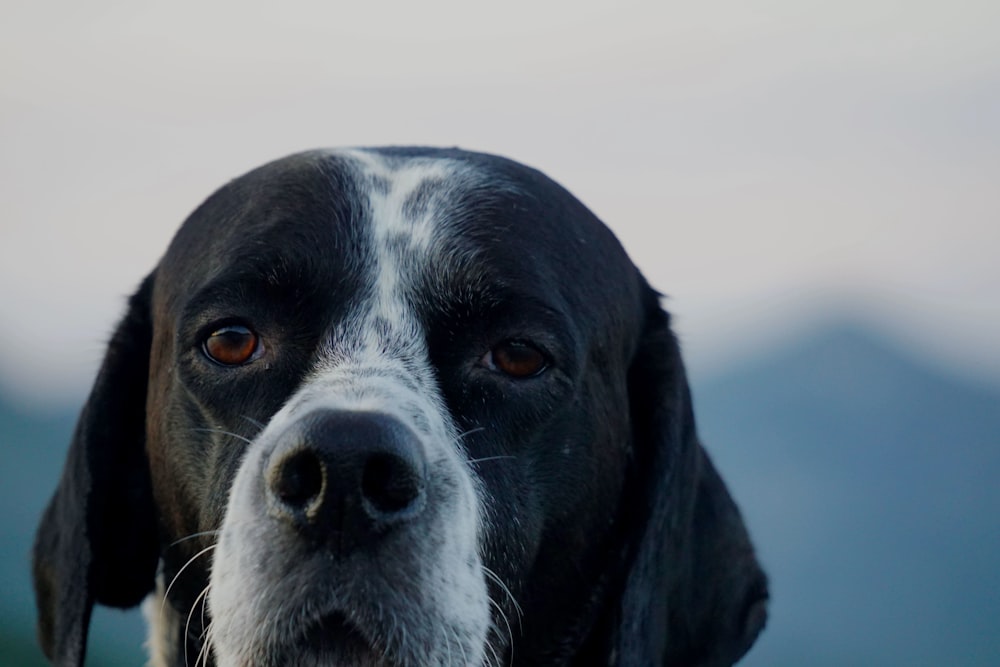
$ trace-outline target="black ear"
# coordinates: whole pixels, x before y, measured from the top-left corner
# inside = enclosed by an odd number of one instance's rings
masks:
[[[151,340],[150,301],[154,275],[150,274],[130,301],[128,311],[113,335],[93,389],[79,418],[58,488],[44,513],[34,544],[34,579],[39,622],[39,637],[44,653],[55,665],[82,665],[86,648],[87,630],[94,602],[121,607],[136,606],[153,587],[158,557],[157,532],[145,445],[145,408]]]
[[[630,396],[634,433],[641,522],[633,559],[626,575],[614,648],[618,665],[729,666],[741,658],[754,642],[766,622],[767,580],[758,564],[742,518],[697,437],[690,393],[677,342],[669,327],[669,316],[660,308],[657,295],[649,289],[646,329],[630,371]]]

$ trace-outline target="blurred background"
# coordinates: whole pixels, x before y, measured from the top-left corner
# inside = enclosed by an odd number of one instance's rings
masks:
[[[665,293],[688,361],[702,436],[739,502],[773,583],[770,625],[743,665],[999,665],[1000,656],[1000,2],[866,0],[673,3],[523,2],[321,3],[175,2],[161,8],[114,1],[34,3],[7,0],[0,9],[0,508],[0,665],[39,665],[29,573],[30,536],[59,474],[70,431],[125,298],[158,259],[180,221],[216,187],[265,160],[312,147],[384,144],[453,145],[505,155],[539,168],[569,188],[609,224],[653,284]],[[91,665],[142,665],[142,624],[137,612],[98,611],[91,633]]]

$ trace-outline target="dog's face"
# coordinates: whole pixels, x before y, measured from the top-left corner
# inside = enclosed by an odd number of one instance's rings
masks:
[[[43,647],[61,665],[81,661],[92,603],[131,606],[150,593],[154,659],[157,664],[294,665],[729,664],[746,652],[763,623],[766,587],[735,508],[696,439],[683,369],[664,312],[611,233],[572,196],[539,173],[500,158],[456,151],[392,149],[307,153],[271,163],[226,185],[192,214],[137,295],[114,338],[77,432],[64,477],[39,530],[35,564]]]

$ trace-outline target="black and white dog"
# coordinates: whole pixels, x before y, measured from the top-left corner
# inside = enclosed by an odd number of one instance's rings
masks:
[[[222,187],[192,214],[129,304],[80,418],[59,487],[42,519],[33,555],[41,644],[57,665],[82,665],[93,604],[130,607],[146,599],[152,665],[283,666],[730,665],[747,652],[766,620],[767,586],[737,509],[698,440],[686,378],[668,315],[609,230],[569,193],[537,171],[498,157],[455,150],[395,149],[308,152],[270,163]]]

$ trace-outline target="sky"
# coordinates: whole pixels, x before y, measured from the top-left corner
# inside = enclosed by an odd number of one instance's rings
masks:
[[[0,387],[26,400],[80,401],[126,298],[157,261],[182,219],[216,188],[256,165],[291,152],[317,147],[410,144],[454,146],[502,154],[541,169],[572,191],[613,229],[650,282],[665,294],[690,365],[706,375],[759,348],[847,316],[883,329],[932,362],[984,377],[1000,378],[1000,3],[992,1],[701,2],[330,3],[176,2],[165,5],[97,0],[88,3],[6,1],[0,11]]]

